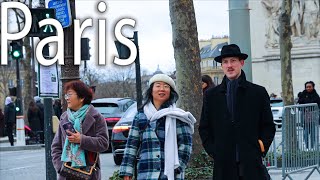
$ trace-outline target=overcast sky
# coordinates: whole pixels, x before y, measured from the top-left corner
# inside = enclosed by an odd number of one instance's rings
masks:
[[[89,28],[84,32],[84,36],[91,38],[91,51],[92,57],[89,63],[91,67],[96,68],[97,60],[96,42],[97,38],[98,19],[106,18],[107,22],[107,51],[106,56],[108,62],[111,62],[112,57],[116,52],[116,51],[113,41],[115,40],[114,33],[114,28],[119,19],[125,17],[129,17],[136,20],[136,24],[135,28],[131,28],[125,29],[125,34],[129,36],[133,36],[133,31],[138,31],[140,54],[141,69],[146,70],[150,73],[154,72],[159,64],[161,70],[165,73],[175,71],[175,66],[172,42],[171,26],[169,12],[169,4],[168,0],[142,0],[138,1],[134,0],[125,1],[119,0],[112,0],[107,1],[107,11],[104,13],[98,13],[97,4],[101,1],[83,0],[76,0],[76,13],[77,19],[93,18],[93,28]],[[209,39],[213,36],[219,36],[228,35],[229,28],[228,21],[228,4],[227,0],[195,0],[194,4],[197,22],[198,32],[199,39]],[[112,67],[109,63],[108,68]]]

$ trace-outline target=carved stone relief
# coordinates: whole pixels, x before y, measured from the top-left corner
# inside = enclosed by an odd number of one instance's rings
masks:
[[[293,44],[309,44],[316,43],[320,38],[320,9],[319,0],[293,0],[292,5],[291,17],[290,24],[292,32],[292,40]],[[281,7],[282,0],[261,0],[261,3],[265,11],[266,16],[267,20],[266,35],[267,40],[265,46],[268,48],[279,47],[279,18]]]

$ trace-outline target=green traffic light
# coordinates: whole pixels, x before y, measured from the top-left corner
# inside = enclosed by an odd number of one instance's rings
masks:
[[[43,31],[45,33],[50,32],[48,33],[53,33],[54,31],[52,26],[50,25],[46,25]],[[46,18],[51,18],[49,13],[47,13],[45,14]]]
[[[17,58],[21,56],[21,52],[16,50],[17,51],[13,51],[12,54],[14,58]]]

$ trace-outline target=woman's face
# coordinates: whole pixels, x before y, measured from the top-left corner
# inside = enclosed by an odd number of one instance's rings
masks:
[[[202,89],[204,89],[209,85],[207,83],[203,82],[202,83]]]
[[[162,104],[167,101],[170,97],[170,86],[167,84],[163,82],[155,82],[153,86],[152,91],[153,102],[157,102],[161,104]]]
[[[312,84],[311,83],[307,83],[306,86],[306,91],[310,93],[310,92],[314,91],[312,90],[314,89]]]
[[[83,102],[84,98],[79,98],[77,94],[73,89],[69,89],[65,95],[65,98],[67,102],[67,107],[72,110],[75,111],[76,111],[82,107],[83,106]]]

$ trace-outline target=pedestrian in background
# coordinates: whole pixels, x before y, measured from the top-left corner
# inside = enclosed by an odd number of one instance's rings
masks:
[[[212,80],[212,78],[208,75],[202,75],[202,87],[203,93],[208,89],[211,87],[215,87],[215,85]]]
[[[41,98],[39,96],[35,96],[34,99],[35,102],[37,107],[39,108],[40,112],[40,128],[41,130],[39,131],[40,135],[41,143],[44,143],[44,105],[41,101]]]
[[[2,108],[0,108],[0,137],[3,137],[5,133],[4,134],[5,126],[5,122],[4,115],[2,111]]]
[[[56,99],[54,102],[53,107],[54,111],[54,115],[58,117],[59,121],[60,119],[60,117],[62,113],[62,107],[60,99]]]
[[[5,102],[5,114],[4,112],[5,124],[9,141],[12,147],[13,145],[14,147],[14,143],[13,132],[14,126],[16,122],[16,113],[15,106],[13,102],[11,97],[6,97]]]
[[[148,180],[156,179],[165,180],[184,179],[184,173],[192,151],[192,135],[194,131],[194,124],[196,120],[191,113],[176,107],[176,102],[179,96],[177,95],[175,84],[172,78],[164,74],[155,74],[149,81],[149,87],[145,95],[145,103],[139,110],[133,121],[129,134],[124,154],[122,163],[120,167],[120,176],[127,180],[132,179],[134,173],[134,169],[137,155],[140,158],[137,167],[137,175],[136,179],[141,180],[150,179]]]
[[[103,116],[91,105],[92,94],[87,86],[81,81],[78,80],[69,82],[64,86],[65,98],[67,102],[67,111],[62,114],[58,129],[52,142],[51,149],[52,161],[55,169],[58,174],[58,179],[61,180],[67,179],[59,174],[64,162],[70,163],[72,167],[79,168],[94,164],[97,154],[97,153],[106,151],[108,149],[109,141],[107,130],[107,126]],[[92,180],[101,180],[101,165],[99,157],[94,171],[92,175]],[[68,122],[72,123],[72,126],[76,133],[64,129],[63,125]]]
[[[214,160],[214,180],[262,180],[271,179],[265,167],[262,163],[262,158],[267,152],[273,140],[275,133],[275,126],[270,106],[270,98],[265,88],[247,81],[244,71],[241,70],[248,55],[241,52],[239,47],[233,44],[223,46],[220,56],[215,57],[215,61],[220,62],[225,75],[221,84],[213,88],[208,89],[204,95],[203,106],[199,128],[200,136],[204,147],[206,151]]]
[[[316,90],[315,89],[315,83],[313,81],[309,81],[305,83],[305,89],[301,92],[298,93],[298,103],[301,104],[313,103],[317,103],[320,109],[320,98]]]
[[[306,107],[304,114],[303,121],[304,119],[303,126],[304,134],[303,134],[306,147],[307,148],[309,148],[309,134],[310,136],[310,144],[311,148],[314,148],[314,146],[316,139],[316,128],[319,123],[320,119],[318,120],[312,119],[312,114],[311,116],[312,109]],[[303,92],[299,92],[298,95],[298,103],[300,104],[317,103],[320,109],[320,98],[318,94],[315,89],[315,85],[313,81],[309,81],[305,83],[305,89]]]
[[[35,96],[34,98],[34,102],[35,102],[37,107],[39,108],[41,115],[40,124],[41,122],[41,129],[43,132],[44,128],[44,105],[41,101],[41,98],[39,96]]]
[[[42,113],[34,101],[32,101],[34,100],[30,101],[27,114],[28,120],[30,127],[33,132],[42,131],[41,124],[42,117]]]

